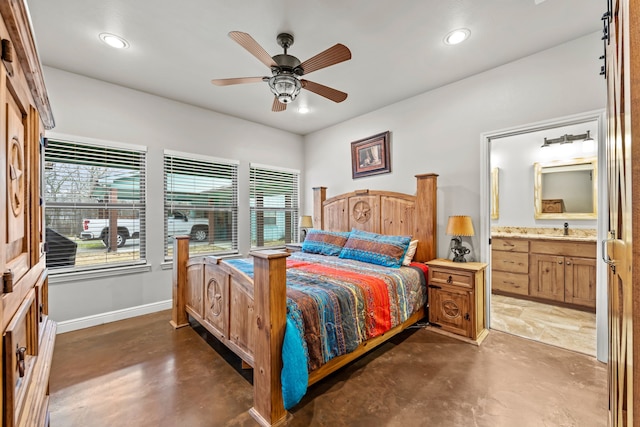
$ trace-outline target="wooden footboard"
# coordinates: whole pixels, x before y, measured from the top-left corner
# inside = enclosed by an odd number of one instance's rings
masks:
[[[254,280],[224,263],[217,257],[201,257],[189,258],[189,236],[177,236],[174,243],[173,308],[171,324],[176,328],[188,325],[188,314],[192,317],[250,366],[254,368],[254,407],[249,411],[261,425],[275,425],[286,418],[282,395],[280,376],[282,365],[282,346],[286,324],[286,257],[290,254],[279,251],[263,251],[250,253],[254,256]]]
[[[257,251],[249,253],[254,257],[254,280],[215,257],[201,257],[189,258],[189,236],[175,237],[173,269],[173,307],[171,324],[176,328],[188,325],[188,314],[192,317],[254,369],[254,405],[250,410],[251,415],[263,426],[283,424],[288,413],[284,410],[281,385],[282,347],[286,325],[286,257],[290,254],[280,251]],[[435,258],[435,227],[436,174],[417,175],[417,196],[402,195],[398,193],[365,191],[346,194],[344,199],[335,197],[327,201],[323,187],[315,191],[314,208],[314,224],[328,224],[327,228],[338,229],[352,227],[389,234],[411,234],[420,239],[416,256],[420,262]],[[424,317],[424,309],[420,309],[405,322],[382,335],[360,345],[354,352],[333,359],[319,369],[309,373],[309,384],[312,384],[376,347]],[[349,212],[355,208],[361,213],[363,209],[371,209],[365,218],[349,219]],[[338,212],[340,220],[327,219],[322,211]],[[316,209],[324,207],[320,213]]]

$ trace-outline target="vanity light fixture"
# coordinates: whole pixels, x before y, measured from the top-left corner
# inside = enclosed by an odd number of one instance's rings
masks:
[[[549,139],[545,137],[543,143],[542,148],[551,146],[553,144],[562,144],[571,143],[581,140],[586,142],[590,141],[594,141],[590,135],[590,131],[588,129],[585,134],[574,135],[566,134],[562,136],[557,138]]]
[[[444,43],[448,45],[455,45],[460,43],[464,41],[469,38],[470,34],[470,30],[465,28],[462,28],[451,31],[444,37]]]
[[[109,33],[99,33],[99,37],[103,42],[112,47],[118,49],[122,49],[127,48],[131,45],[123,38],[119,36]]]

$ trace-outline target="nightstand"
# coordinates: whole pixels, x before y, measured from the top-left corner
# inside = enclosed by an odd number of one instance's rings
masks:
[[[297,252],[301,251],[302,245],[302,243],[290,243],[285,245],[286,249],[289,253]]]
[[[475,262],[458,263],[443,259],[437,259],[425,263],[429,266],[428,277],[429,329],[472,343],[479,345],[487,335],[485,312],[485,292],[486,282],[485,275],[487,264]]]

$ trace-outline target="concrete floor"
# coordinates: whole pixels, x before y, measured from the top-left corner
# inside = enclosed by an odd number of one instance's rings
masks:
[[[307,395],[292,411],[287,426],[411,426],[450,427],[607,426],[607,368],[592,357],[495,331],[478,347],[420,328],[413,328],[310,388]],[[240,370],[240,362],[199,328],[171,329],[169,311],[58,335],[51,374],[51,425],[68,427],[135,426],[257,426],[247,411],[252,405],[251,372]]]

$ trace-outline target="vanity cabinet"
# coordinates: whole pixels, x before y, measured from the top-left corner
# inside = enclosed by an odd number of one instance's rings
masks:
[[[590,242],[545,240],[531,240],[530,245],[530,295],[535,297],[568,303],[595,309],[596,285],[596,242]]]
[[[499,291],[509,294],[524,295],[528,295],[529,291],[529,244],[528,240],[495,238],[492,241],[492,290]]]
[[[550,302],[582,308],[595,309],[596,289],[596,243],[592,241],[583,241],[566,239],[520,238],[492,238],[492,293],[533,299],[544,302]]]

